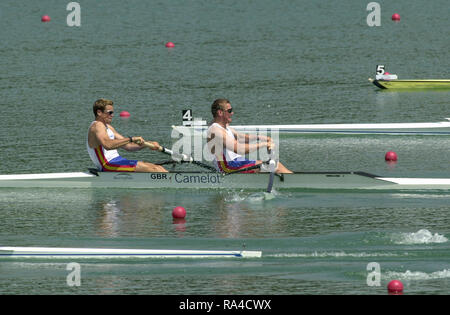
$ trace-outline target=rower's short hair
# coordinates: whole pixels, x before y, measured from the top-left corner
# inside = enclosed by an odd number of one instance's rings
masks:
[[[231,102],[227,99],[216,99],[211,106],[211,112],[214,118],[215,117],[217,116],[217,112],[219,109],[223,109],[224,106],[227,106],[225,105]]]
[[[97,100],[96,100],[93,106],[93,112],[96,117],[97,115],[97,110],[99,110],[104,111],[107,105],[109,105],[113,106],[113,101],[107,99],[101,98]]]

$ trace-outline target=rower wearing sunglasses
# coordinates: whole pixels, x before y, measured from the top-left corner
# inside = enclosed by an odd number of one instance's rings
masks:
[[[128,151],[137,151],[145,148],[143,137],[138,136],[130,137],[125,137],[120,134],[113,128],[111,124],[114,113],[113,101],[105,99],[98,99],[93,106],[93,112],[95,116],[95,120],[91,124],[88,131],[87,145],[87,149],[91,159],[99,171],[112,171],[135,172],[168,172],[161,166],[147,162],[135,160],[129,160],[120,156],[117,149],[122,148]],[[159,146],[158,142],[151,142],[154,146],[153,150],[158,150]]]
[[[262,164],[262,160],[249,160],[244,157],[245,154],[252,152],[265,147],[269,150],[275,149],[271,138],[263,135],[247,134],[239,133],[229,126],[232,121],[232,117],[234,113],[229,100],[225,99],[216,99],[211,106],[211,110],[213,117],[213,121],[209,127],[207,132],[208,142],[208,147],[211,153],[214,157],[214,164],[217,170],[224,173],[230,173],[235,172],[241,169],[243,173],[250,173],[259,172],[261,168],[251,168],[254,166]],[[282,164],[279,162],[276,170],[277,173],[293,173]],[[258,142],[250,143],[257,140]],[[251,170],[243,170],[249,168]]]

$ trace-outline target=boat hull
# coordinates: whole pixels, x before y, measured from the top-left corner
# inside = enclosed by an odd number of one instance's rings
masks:
[[[0,257],[11,258],[96,258],[100,259],[111,258],[224,258],[228,257],[233,258],[261,258],[262,251],[231,251],[209,250],[175,250],[153,249],[115,249],[93,248],[67,248],[45,247],[0,247]]]
[[[180,172],[158,173],[108,172],[99,172],[95,174],[87,172],[63,173],[16,175],[0,175],[0,187],[7,188],[107,188],[134,189],[237,189],[266,190],[269,178],[269,173],[244,174],[240,173],[227,175],[211,172]],[[273,186],[275,190],[290,189],[327,189],[331,190],[342,189],[356,190],[361,189],[368,190],[439,189],[450,190],[450,178],[385,178],[363,172],[297,172],[292,174],[284,174],[275,176]]]
[[[373,84],[382,89],[450,89],[450,80],[371,80]]]

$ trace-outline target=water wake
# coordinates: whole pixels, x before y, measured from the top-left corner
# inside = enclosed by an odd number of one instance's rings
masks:
[[[437,233],[433,233],[426,229],[422,229],[418,231],[413,233],[396,233],[391,236],[391,240],[394,244],[405,245],[423,244],[444,243],[449,240],[445,236]]]
[[[342,251],[329,252],[325,251],[326,252],[319,252],[315,251],[311,253],[281,253],[270,255],[265,255],[265,257],[291,258],[319,258],[334,257],[338,258],[345,257],[353,257],[357,258],[372,257],[392,257],[403,256],[404,254],[389,253],[383,252],[384,253],[379,252],[369,253],[365,252],[361,252],[349,253]]]
[[[428,273],[420,271],[412,271],[408,270],[404,272],[387,272],[384,274],[387,279],[411,280],[424,280],[443,279],[450,278],[450,269],[444,269],[444,270]]]

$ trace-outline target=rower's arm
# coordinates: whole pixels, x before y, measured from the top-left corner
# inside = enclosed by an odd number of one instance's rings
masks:
[[[221,130],[221,136],[223,139],[223,146],[232,151],[238,154],[243,155],[257,150],[261,148],[268,147],[271,145],[269,140],[259,142],[255,143],[249,143],[252,138],[257,139],[256,135],[241,134],[232,129],[234,137],[230,137],[226,132]]]
[[[144,147],[143,145],[139,145],[135,143],[131,143],[129,140],[129,137],[117,136],[115,137],[118,139],[128,139],[128,140],[125,145],[121,146],[124,149],[128,151],[137,151],[143,149]],[[136,141],[137,138],[141,139],[143,137],[132,137],[133,141]],[[143,143],[144,143],[145,140],[144,140],[140,142]]]
[[[124,139],[123,137],[114,139],[110,139],[107,132],[105,125],[101,123],[96,123],[91,126],[89,131],[88,138],[89,145],[92,149],[100,145],[106,149],[111,150],[116,149],[125,145],[130,142],[129,139]]]
[[[132,143],[129,143],[123,147],[125,150],[130,151],[137,151],[147,147],[151,150],[158,151],[162,151],[162,147],[161,146],[158,142],[154,141],[149,141],[140,136],[135,136],[130,138],[132,138]]]
[[[261,147],[267,146],[267,147],[272,149],[272,140],[270,137],[262,135],[244,133],[240,133],[235,130],[232,128],[230,128],[234,136],[236,140],[237,138],[238,145],[247,144],[249,144],[248,149],[249,150],[244,153],[248,153],[256,150],[260,148]],[[253,141],[259,141],[263,144],[259,145],[255,144],[256,143],[251,144],[249,143]]]
[[[107,150],[112,150],[117,149],[121,147],[129,151],[134,151],[142,149],[144,147],[134,143],[130,143],[130,138],[120,135],[113,127],[109,125],[109,128],[114,132],[115,139],[110,139],[107,133],[106,128],[103,124],[99,123],[95,123],[91,128],[88,136],[89,146],[93,148],[99,145],[103,147]],[[135,141],[143,137],[133,137],[134,142]]]
[[[270,137],[262,135],[253,134],[249,133],[238,133],[237,131],[233,130],[233,135],[234,133],[235,137],[239,143],[249,143],[253,141],[263,141],[267,142],[272,141]]]
[[[148,141],[146,141],[143,137],[139,136],[137,136],[131,137],[133,141],[134,142],[129,141],[130,137],[125,137],[120,134],[111,126],[110,127],[110,128],[113,132],[116,139],[128,139],[128,143],[127,141],[126,144],[122,146],[122,148],[128,151],[137,151],[142,149],[146,147],[148,147],[148,145],[144,145],[145,142],[150,143],[153,145],[150,149],[154,150],[158,150],[160,146],[158,142]]]

